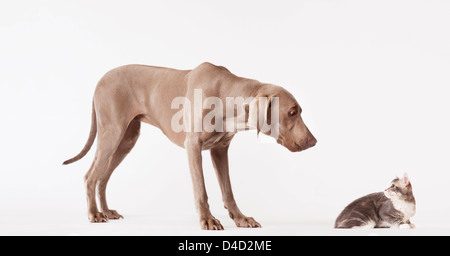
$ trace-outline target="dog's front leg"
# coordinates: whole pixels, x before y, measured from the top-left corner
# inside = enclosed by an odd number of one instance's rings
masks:
[[[200,216],[200,224],[202,229],[207,230],[223,230],[223,226],[221,225],[219,220],[215,219],[212,215],[209,209],[208,200],[205,186],[202,165],[201,142],[197,139],[187,138],[185,142],[185,147],[187,151],[190,171],[193,184],[195,205]]]
[[[229,211],[229,215],[234,221],[237,227],[254,228],[261,227],[261,225],[251,217],[246,217],[239,209],[235,201],[232,190],[231,185],[229,174],[228,154],[228,150],[229,146],[224,147],[215,147],[210,150],[212,160],[222,193],[223,203],[224,201],[224,207]]]

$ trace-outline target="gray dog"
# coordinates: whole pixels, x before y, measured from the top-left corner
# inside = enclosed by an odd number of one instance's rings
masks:
[[[90,149],[98,133],[97,149],[93,163],[85,176],[89,218],[91,222],[106,222],[110,219],[124,218],[117,211],[109,209],[106,200],[106,185],[113,171],[133,148],[140,134],[140,123],[144,122],[158,127],[175,144],[186,149],[194,191],[195,204],[200,217],[200,228],[210,230],[222,230],[223,226],[210,212],[205,188],[202,165],[202,150],[210,150],[212,160],[222,193],[224,205],[238,227],[262,227],[251,217],[247,217],[239,210],[233,195],[229,176],[228,157],[228,149],[234,134],[238,131],[253,128],[264,134],[274,137],[277,142],[293,152],[298,152],[314,146],[317,141],[302,120],[300,105],[290,93],[281,87],[236,76],[225,68],[208,63],[204,63],[192,70],[178,70],[167,68],[138,65],[127,65],[109,71],[99,82],[94,93],[91,129],[88,140],[82,151],[75,157],[63,163],[70,164],[82,158]],[[209,99],[215,100],[215,110],[210,112],[212,105],[205,109],[203,103],[197,104],[196,95]],[[213,130],[196,126],[200,121],[211,117],[212,112],[214,119]],[[251,98],[253,101],[242,101],[236,104],[223,104],[234,98]],[[174,107],[174,100],[181,98],[183,107],[181,111]],[[96,188],[99,197],[101,211],[98,210],[95,198]],[[276,132],[266,129],[271,118],[270,128],[276,127]],[[181,123],[173,118],[182,116]],[[238,129],[228,129],[230,124]],[[219,105],[227,105],[220,110]],[[277,120],[272,119],[276,114]],[[190,100],[193,104],[187,104]]]

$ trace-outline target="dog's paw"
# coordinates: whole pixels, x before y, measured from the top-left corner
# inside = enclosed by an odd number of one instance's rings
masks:
[[[121,215],[115,210],[105,210],[104,209],[103,214],[107,216],[107,218],[111,220],[112,219],[123,219],[125,218]]]
[[[211,217],[207,218],[201,218],[200,221],[201,228],[204,230],[224,230],[224,229],[219,220],[214,218],[212,215]]]
[[[259,224],[255,219],[251,217],[246,217],[244,216],[240,218],[236,218],[232,219],[234,220],[237,227],[248,228],[261,228],[260,222]]]
[[[100,212],[95,212],[97,213],[89,213],[89,215],[88,217],[91,223],[101,223],[108,222],[108,216]]]

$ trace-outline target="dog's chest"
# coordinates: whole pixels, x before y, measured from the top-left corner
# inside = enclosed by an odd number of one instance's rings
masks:
[[[230,142],[235,134],[236,133],[229,133],[223,132],[225,133],[217,133],[210,136],[210,137],[203,141],[203,144],[202,149],[205,150],[210,149],[216,146],[226,146],[230,144]]]

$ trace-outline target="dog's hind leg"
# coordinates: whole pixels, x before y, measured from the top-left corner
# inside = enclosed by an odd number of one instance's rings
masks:
[[[86,174],[85,179],[88,209],[88,215],[90,222],[107,222],[108,219],[106,215],[98,211],[98,210],[95,198],[95,189],[100,177],[103,177],[107,169],[111,157],[118,147],[124,134],[125,129],[118,125],[112,125],[108,126],[102,126],[98,127],[98,135],[97,150],[95,160],[91,167],[91,170]]]
[[[98,196],[100,203],[101,212],[109,218],[107,219],[115,219],[124,218],[117,211],[109,209],[107,204],[106,195],[106,190],[107,184],[113,172],[128,154],[131,151],[139,137],[140,131],[140,120],[135,119],[131,121],[118,147],[114,153],[111,157],[108,164],[107,170],[98,178],[97,189]]]

